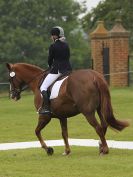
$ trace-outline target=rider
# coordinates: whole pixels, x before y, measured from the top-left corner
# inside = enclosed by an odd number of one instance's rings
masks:
[[[48,114],[50,113],[50,109],[49,98],[47,90],[50,85],[60,76],[65,73],[72,70],[72,68],[69,61],[70,55],[70,50],[68,45],[65,40],[64,33],[64,32],[63,28],[59,26],[56,26],[52,28],[51,33],[51,39],[53,40],[53,44],[50,45],[49,50],[48,63],[50,70],[49,74],[47,75],[42,84],[40,88],[42,96],[43,96],[43,101],[41,109],[39,110],[39,114]]]

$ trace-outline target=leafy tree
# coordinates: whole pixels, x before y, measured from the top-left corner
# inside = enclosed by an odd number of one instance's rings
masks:
[[[84,33],[80,28],[80,22],[77,16],[86,9],[73,0],[28,0],[0,0],[0,58],[0,62],[26,62],[36,64],[44,67],[47,67],[48,48],[51,42],[49,33],[52,27],[57,25],[62,26],[65,30],[65,34],[71,48],[71,60],[75,68],[83,68],[86,63],[85,62],[89,59],[88,44],[86,38],[84,37]],[[1,76],[4,71],[1,68],[0,72]],[[89,66],[89,60],[88,62],[88,68]]]

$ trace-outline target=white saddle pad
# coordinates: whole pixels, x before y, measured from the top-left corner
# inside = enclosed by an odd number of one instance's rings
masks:
[[[66,77],[61,80],[55,82],[52,88],[50,98],[51,99],[57,98],[59,93],[60,88],[64,80],[67,79],[68,76]]]

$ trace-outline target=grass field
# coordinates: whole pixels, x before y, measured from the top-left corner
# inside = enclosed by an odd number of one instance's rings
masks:
[[[4,151],[0,151],[0,177],[129,177],[133,176],[133,150],[124,150],[110,149],[110,154],[101,158],[98,154],[98,148],[78,147],[72,146],[72,153],[69,157],[65,157],[60,154],[64,151],[64,147],[54,147],[55,152],[52,157],[47,156],[40,147],[36,149],[16,150]],[[0,143],[8,142],[12,142],[29,141],[37,140],[34,132],[37,122],[37,115],[34,108],[33,103],[33,96],[23,96],[21,100],[17,102],[15,102],[6,98],[1,98],[0,101]],[[114,130],[108,129],[106,139],[122,140],[129,141],[133,141],[133,127],[132,123],[133,119],[133,88],[126,88],[124,89],[111,89],[112,104],[114,109],[114,113],[118,119],[130,119],[130,127],[119,133],[112,131]],[[98,139],[98,137],[91,126],[88,124],[82,115],[79,115],[68,120],[69,136],[71,138],[83,138]],[[43,136],[47,139],[61,139],[59,120],[53,119],[43,132]]]
[[[102,157],[98,156],[96,148],[78,147],[72,147],[73,152],[70,156],[66,157],[61,155],[62,150],[63,152],[63,147],[56,147],[55,150],[56,151],[54,155],[50,157],[43,153],[43,151],[39,149],[35,149],[19,150],[17,151],[15,150],[0,152],[0,177],[132,177],[133,175],[133,151],[127,150],[117,150],[111,149],[109,155]]]
[[[21,100],[17,102],[14,102],[14,101],[7,98],[1,98],[0,101],[0,114],[1,112],[0,119],[0,143],[6,142],[10,142],[27,141],[36,140],[36,137],[34,133],[34,130],[36,126],[37,122],[38,115],[35,111],[33,103],[33,97],[34,96],[31,95],[27,96],[22,96]],[[112,89],[111,92],[112,99],[112,103],[116,117],[119,119],[129,119],[131,126],[123,131],[124,132],[117,133],[111,129],[109,127],[107,134],[107,139],[122,140],[129,140],[133,141],[133,128],[132,124],[133,118],[133,110],[132,112],[133,104],[133,89],[131,88],[127,88],[125,89]],[[69,137],[72,138],[92,138],[97,139],[98,137],[94,130],[93,129],[87,122],[85,118],[80,114],[80,115],[74,117],[69,119],[68,120]],[[59,121],[56,119],[52,119],[52,120],[43,131],[43,135],[45,136],[45,139],[59,139],[63,137],[61,137],[60,126]]]

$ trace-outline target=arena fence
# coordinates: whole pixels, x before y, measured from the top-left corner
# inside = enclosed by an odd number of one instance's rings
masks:
[[[9,82],[1,82],[0,85],[0,98],[6,97],[9,98],[10,90],[10,86]],[[120,74],[118,75],[122,74],[120,75],[127,74],[128,73],[129,87],[133,87],[133,70],[133,65],[130,64],[130,66],[132,66],[132,67],[131,67],[130,67],[128,72],[113,73],[108,74],[111,75],[115,75]],[[28,92],[24,95],[28,95],[32,93],[31,92]],[[131,61],[133,63],[133,57]],[[132,70],[130,70],[131,68]]]
[[[0,98],[4,97],[8,97],[9,98],[10,85],[9,82],[1,82],[0,85]]]

